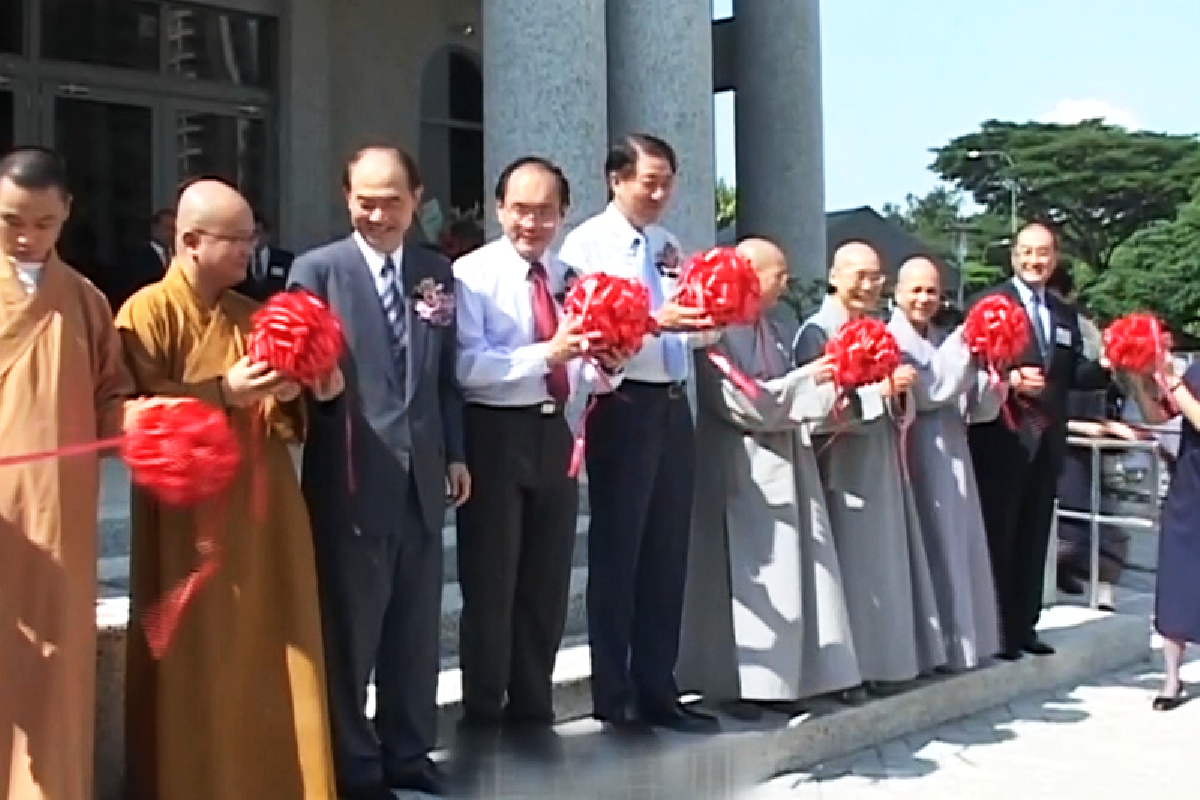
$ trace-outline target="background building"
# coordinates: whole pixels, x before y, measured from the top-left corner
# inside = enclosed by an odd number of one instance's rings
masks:
[[[713,25],[711,0],[136,0],[0,0],[0,149],[21,142],[56,146],[68,159],[77,200],[63,246],[64,255],[100,283],[148,238],[152,211],[172,204],[181,179],[212,172],[234,181],[274,225],[281,245],[300,251],[346,229],[337,180],[344,157],[366,142],[401,142],[419,157],[432,205],[423,217],[429,228],[460,210],[486,204],[495,175],[507,160],[534,150],[563,165],[577,190],[571,223],[599,209],[606,199],[600,164],[611,136],[638,129],[657,133],[676,145],[682,162],[677,201],[668,222],[690,250],[713,244],[713,89],[738,89],[739,220],[743,231],[781,238],[803,271],[823,272],[824,244],[818,0],[741,0],[733,18]]]

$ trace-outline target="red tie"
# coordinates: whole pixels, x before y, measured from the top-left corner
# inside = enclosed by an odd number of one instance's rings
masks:
[[[532,305],[535,337],[538,342],[544,342],[553,338],[558,329],[558,312],[549,288],[546,270],[540,262],[534,262],[531,266],[529,275],[532,283]],[[556,403],[564,404],[569,396],[569,379],[565,364],[558,364],[552,367],[546,379],[547,391]]]

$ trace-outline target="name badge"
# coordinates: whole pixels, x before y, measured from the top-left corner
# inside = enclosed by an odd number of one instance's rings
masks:
[[[1061,326],[1056,328],[1055,339],[1057,345],[1068,347],[1072,347],[1072,339],[1070,330]]]
[[[271,277],[284,277],[284,271],[282,267],[278,266],[271,266],[269,269],[269,273]]]

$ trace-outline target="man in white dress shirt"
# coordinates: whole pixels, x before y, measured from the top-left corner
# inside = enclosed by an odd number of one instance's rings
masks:
[[[567,236],[559,254],[563,262],[582,274],[602,271],[646,281],[660,325],[668,332],[646,339],[642,350],[626,364],[619,392],[600,395],[586,421],[588,487],[590,500],[588,614],[592,667],[593,714],[616,734],[645,734],[651,725],[687,732],[709,732],[718,728],[716,718],[682,707],[674,674],[678,651],[694,477],[694,426],[685,388],[691,365],[691,342],[686,331],[704,328],[703,314],[670,301],[683,258],[675,236],[657,224],[671,198],[678,162],[668,143],[647,134],[625,136],[609,153],[604,166],[612,201],[602,213],[585,221]]]
[[[460,628],[460,654],[464,705],[463,732],[490,745],[502,726],[518,745],[542,745],[553,721],[552,673],[565,622],[578,507],[578,482],[567,474],[574,439],[563,412],[573,383],[568,368],[581,351],[582,339],[575,324],[563,317],[554,297],[564,281],[564,268],[549,249],[560,230],[570,199],[568,182],[559,168],[545,159],[531,155],[514,161],[501,172],[495,193],[502,236],[456,261],[459,352],[456,371],[465,395],[466,459],[477,489],[457,513],[457,561],[463,604]]]

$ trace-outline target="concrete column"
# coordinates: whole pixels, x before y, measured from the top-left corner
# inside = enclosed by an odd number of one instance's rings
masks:
[[[673,205],[662,223],[680,239],[685,254],[711,247],[715,239],[715,176],[711,0],[608,0],[609,128],[613,138],[640,131],[663,138],[675,148],[679,161],[679,173]]]
[[[334,0],[293,0],[285,17],[285,67],[282,85],[284,107],[282,149],[280,161],[281,217],[279,224],[283,244],[300,252],[326,240],[334,229],[334,221],[344,219],[344,210],[337,198],[338,165],[333,164],[331,138],[332,113],[331,102],[331,75],[333,67],[329,32],[330,10]]]
[[[823,131],[819,0],[735,0],[736,82],[736,163],[739,236],[762,235],[777,241],[787,252],[792,273],[802,280],[823,279],[826,273]]]
[[[564,171],[571,184],[573,203],[568,218],[568,227],[604,208],[606,195],[602,167],[607,141],[604,0],[482,0],[482,50],[483,56],[485,197],[491,198],[496,179],[504,166],[522,155],[538,155],[551,159]],[[490,235],[497,231],[491,204],[487,208]]]

